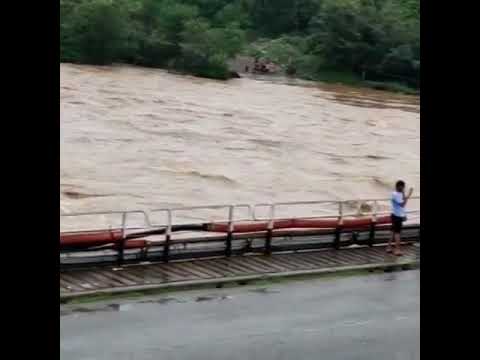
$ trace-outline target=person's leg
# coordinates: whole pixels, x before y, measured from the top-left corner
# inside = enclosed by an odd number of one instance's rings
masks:
[[[392,234],[388,241],[388,245],[386,251],[388,252],[386,253],[391,253],[393,250],[393,246],[392,246],[394,242],[395,236],[395,230],[396,226],[395,223],[395,218],[392,214],[391,216],[392,228]]]
[[[392,234],[388,241],[388,245],[386,251],[388,252],[386,253],[391,253],[393,251],[393,247],[392,245],[394,242],[395,234],[394,230],[392,230]]]
[[[401,250],[401,244],[400,246],[401,238],[401,224],[400,227],[396,233],[395,234],[395,249],[394,254],[398,256],[404,255],[403,254]]]

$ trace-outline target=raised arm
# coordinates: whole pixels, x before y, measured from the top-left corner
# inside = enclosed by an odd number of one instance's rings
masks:
[[[410,188],[408,194],[408,195],[403,194],[404,201],[400,204],[403,207],[405,207],[410,197],[412,196],[413,192],[413,188]]]

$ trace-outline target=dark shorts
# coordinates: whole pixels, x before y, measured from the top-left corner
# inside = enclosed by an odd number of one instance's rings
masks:
[[[404,220],[402,217],[399,217],[392,214],[391,216],[392,224],[392,231],[395,233],[401,233]]]

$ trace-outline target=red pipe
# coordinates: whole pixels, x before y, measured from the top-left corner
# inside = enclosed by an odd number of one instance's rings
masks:
[[[142,249],[146,247],[148,243],[148,241],[144,239],[134,239],[132,240],[128,240],[124,245],[124,249]],[[120,248],[120,244],[116,243],[114,246],[114,249],[116,249]]]
[[[325,229],[332,228],[337,228],[339,225],[339,218],[333,218],[331,219],[301,219],[279,220],[274,221],[274,229],[305,228]],[[264,231],[268,230],[268,222],[265,221],[261,222],[255,222],[234,224],[234,233],[242,233]],[[341,228],[348,230],[370,226],[372,222],[371,217],[364,217],[366,218],[354,219],[344,219]],[[209,225],[208,230],[214,232],[228,232],[228,223],[216,223]],[[390,224],[391,222],[390,216],[377,217],[376,224],[381,225],[386,224]]]
[[[242,233],[253,232],[266,231],[268,228],[268,222],[246,222],[242,223],[234,223],[234,233]],[[228,232],[229,225],[226,223],[214,223],[208,225],[208,231],[213,232]],[[294,219],[289,219],[287,220],[278,220],[274,222],[274,229],[284,229],[293,228]]]
[[[84,248],[104,245],[112,243],[116,243],[122,239],[122,230],[105,230],[101,231],[76,232],[70,233],[60,233],[60,244],[61,248],[68,247],[77,247]]]
[[[117,229],[112,230],[62,233],[60,235],[60,248],[78,248],[82,249],[111,244],[116,248],[122,238],[122,231]],[[331,218],[329,219],[295,219],[275,220],[273,230],[290,229],[333,229],[339,227],[339,218]],[[265,231],[268,229],[268,221],[263,221],[259,222],[246,222],[234,224],[234,233],[251,233]],[[341,228],[347,230],[361,229],[368,228],[372,223],[372,219],[368,217],[353,219],[344,219]],[[215,232],[226,233],[229,229],[228,223],[217,223],[213,224],[209,224],[207,228],[209,232]],[[125,242],[125,248],[143,248],[148,242],[144,239],[132,239]],[[375,225],[386,225],[391,223],[390,216],[377,217]]]
[[[335,228],[339,226],[339,219],[295,219],[293,227],[298,228]],[[342,229],[350,229],[366,227],[370,226],[372,222],[372,218],[362,218],[358,219],[343,219]],[[392,223],[389,216],[384,216],[376,219],[376,224],[380,225]]]

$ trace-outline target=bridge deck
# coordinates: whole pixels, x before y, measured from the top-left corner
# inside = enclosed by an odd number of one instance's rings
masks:
[[[374,267],[403,264],[419,263],[420,248],[418,244],[407,244],[403,246],[404,255],[400,258],[387,253],[384,245],[369,247],[348,248],[337,250],[330,250],[290,253],[276,254],[270,256],[258,255],[171,262],[167,263],[154,263],[126,266],[121,268],[103,267],[85,269],[65,270],[60,272],[60,292],[61,298],[67,298],[103,292],[127,291],[142,288],[150,288],[200,283],[207,281],[222,283],[237,279],[261,275],[274,275],[278,276],[289,273],[308,273],[326,271],[334,271],[347,267]]]

